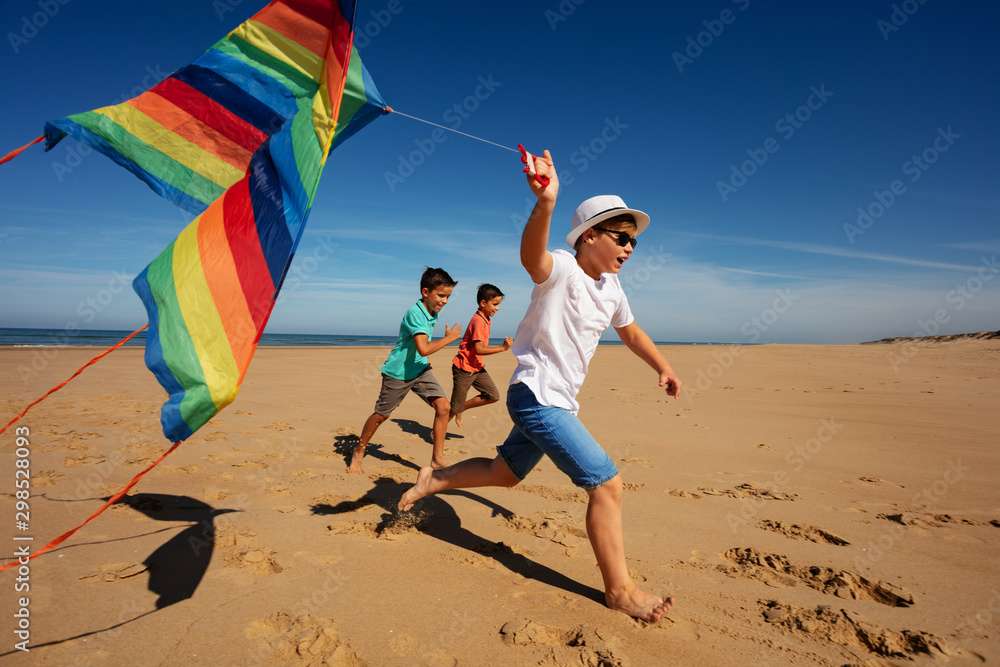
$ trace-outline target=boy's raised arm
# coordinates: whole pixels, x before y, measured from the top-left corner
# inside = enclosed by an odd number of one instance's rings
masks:
[[[549,177],[550,181],[547,186],[543,186],[530,174],[526,174],[529,186],[538,198],[523,231],[520,249],[521,262],[535,284],[544,282],[550,275],[552,268],[552,257],[547,250],[550,221],[557,197],[559,185],[558,177],[549,151],[545,150],[542,156],[535,159],[534,163],[538,175]]]

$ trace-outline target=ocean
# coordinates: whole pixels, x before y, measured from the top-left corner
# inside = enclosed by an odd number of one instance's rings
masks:
[[[15,328],[0,328],[0,346],[34,347],[39,346],[91,346],[103,348],[111,347],[129,335],[132,331],[104,330],[82,330]],[[262,336],[259,346],[345,346],[390,347],[396,343],[396,336],[356,335],[291,334],[269,333],[265,332]],[[125,346],[145,346],[147,332],[143,331],[127,342]]]
[[[132,331],[106,330],[88,330],[17,328],[0,328],[0,346],[30,347],[45,346],[88,346],[107,348],[117,343],[129,335]],[[396,341],[396,336],[361,335],[307,334],[286,334],[265,332],[260,341],[259,346],[331,346],[392,347]],[[147,332],[143,331],[127,342],[125,346],[144,346]],[[711,345],[716,343],[656,342],[661,345]],[[601,341],[601,345],[621,345],[621,341],[615,340]],[[495,338],[490,341],[490,345],[501,345],[503,338]]]

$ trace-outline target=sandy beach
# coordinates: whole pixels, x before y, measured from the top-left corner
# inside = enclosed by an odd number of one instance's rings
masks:
[[[5,572],[0,606],[3,663],[37,665],[327,664],[332,665],[755,665],[982,664],[1000,660],[1000,402],[1000,340],[970,340],[932,344],[712,346],[662,347],[685,386],[680,399],[666,398],[651,371],[622,347],[600,347],[579,398],[582,419],[623,473],[626,553],[635,579],[648,591],[676,596],[676,606],[658,623],[637,622],[602,605],[601,578],[583,527],[587,497],[546,460],[519,487],[451,492],[421,500],[409,514],[394,511],[398,499],[430,458],[431,409],[411,395],[377,432],[360,476],[346,474],[348,456],[378,394],[383,348],[259,348],[238,398],[140,481],[129,495],[53,551],[30,562],[27,590],[16,591],[17,569]],[[24,543],[33,551],[79,523],[169,447],[158,427],[163,392],[144,366],[140,348],[123,348],[108,356],[18,421],[30,440],[30,525],[15,529],[15,429],[2,434],[5,561]],[[90,348],[0,348],[4,423],[99,352]],[[466,413],[464,428],[450,427],[445,455],[452,461],[493,454],[511,426],[502,403]],[[514,357],[490,356],[486,365],[505,393]],[[18,651],[16,611],[30,610],[30,653]],[[449,352],[432,357],[438,379],[450,390]]]

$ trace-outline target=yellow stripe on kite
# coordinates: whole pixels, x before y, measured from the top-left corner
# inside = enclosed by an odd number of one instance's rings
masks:
[[[260,22],[248,20],[233,31],[231,35],[235,34],[248,43],[278,60],[287,64],[318,83],[325,76],[324,59],[311,51],[303,45]]]
[[[185,228],[175,240],[173,259],[173,273],[178,303],[201,367],[209,393],[216,407],[219,411],[234,399],[238,387],[239,374],[227,336],[206,280],[198,246],[198,227],[203,217],[199,217]]]
[[[227,188],[242,178],[246,174],[208,151],[170,130],[127,103],[98,109],[93,112],[108,118],[145,143],[151,145],[165,155],[223,188]]]
[[[318,93],[313,100],[312,111],[312,117],[318,141],[323,150],[322,162],[325,163],[331,144],[335,121],[332,117],[333,110],[325,80],[321,85]]]

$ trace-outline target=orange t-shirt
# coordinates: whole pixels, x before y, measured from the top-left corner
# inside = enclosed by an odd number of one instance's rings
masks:
[[[475,353],[475,341],[481,341],[488,346],[490,335],[490,320],[477,309],[470,322],[460,343],[459,350],[453,361],[454,365],[460,369],[469,372],[478,372],[485,369],[481,356]]]

